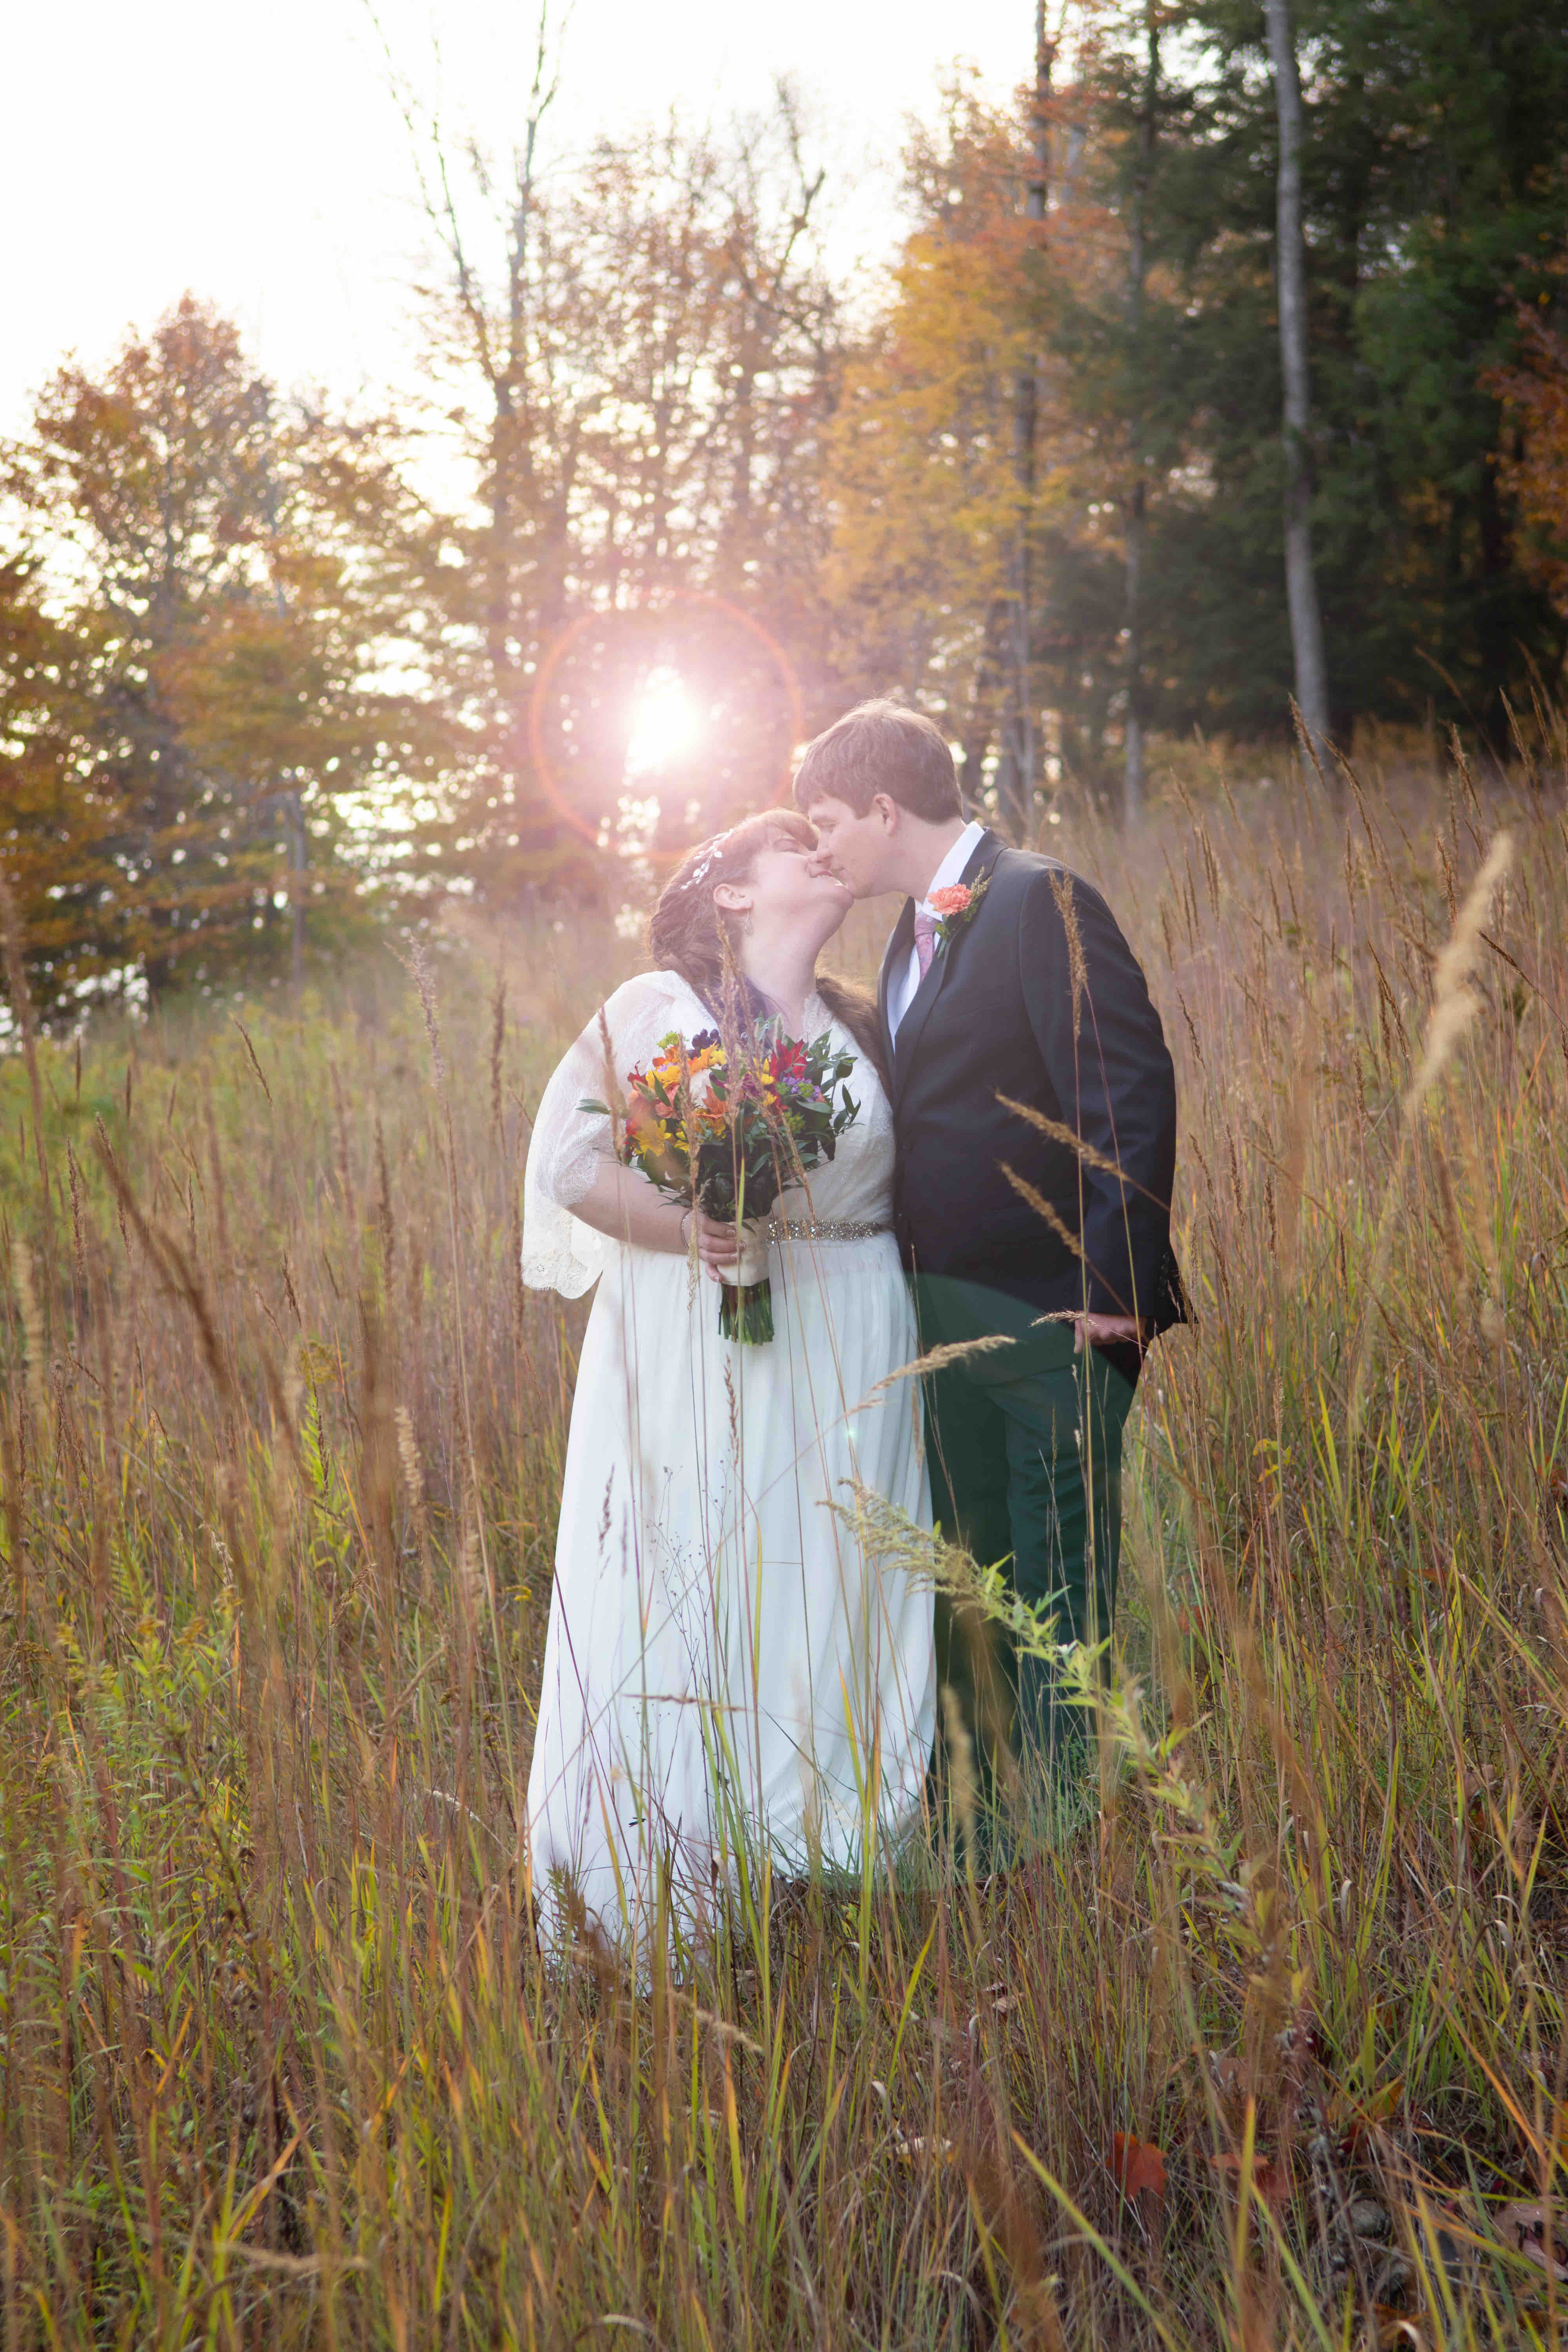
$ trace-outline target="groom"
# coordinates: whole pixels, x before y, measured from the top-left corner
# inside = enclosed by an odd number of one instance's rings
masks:
[[[855,708],[808,745],[795,781],[795,802],[818,830],[820,856],[859,898],[897,890],[906,896],[880,968],[879,1000],[897,1138],[896,1216],[901,1248],[915,1280],[924,1349],[989,1339],[927,1378],[925,1411],[936,1519],[983,1565],[1003,1561],[1020,1597],[1055,1614],[1058,1637],[1099,1643],[1110,1633],[1119,1559],[1121,1440],[1144,1349],[1185,1312],[1168,1234],[1176,1129],[1173,1065],[1141,970],[1102,898],[1054,859],[1013,849],[979,823],[965,822],[950,746],[932,721],[890,700]],[[1062,1761],[1084,1727],[1047,1666],[938,1596],[938,1663],[988,1797],[1005,1793],[1031,1758]],[[952,1769],[953,1709],[948,1706],[945,1760]]]

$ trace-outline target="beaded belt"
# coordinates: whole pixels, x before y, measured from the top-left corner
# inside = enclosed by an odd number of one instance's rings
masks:
[[[868,1240],[892,1231],[889,1223],[831,1219],[816,1220],[772,1218],[766,1223],[766,1237],[771,1245],[789,1241],[812,1240],[842,1243]]]

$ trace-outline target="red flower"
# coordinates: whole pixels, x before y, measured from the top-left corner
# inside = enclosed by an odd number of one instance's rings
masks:
[[[769,1066],[774,1077],[803,1078],[806,1073],[806,1050],[803,1043],[795,1042],[778,1045],[770,1054]]]

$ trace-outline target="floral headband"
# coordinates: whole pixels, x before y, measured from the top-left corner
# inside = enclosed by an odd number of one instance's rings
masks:
[[[730,837],[730,832],[726,831],[714,838],[708,845],[696,866],[680,887],[683,892],[699,887],[721,856],[724,845]]]

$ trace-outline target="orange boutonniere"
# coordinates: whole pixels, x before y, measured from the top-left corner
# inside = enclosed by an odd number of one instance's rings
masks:
[[[963,883],[947,887],[932,893],[928,902],[931,911],[938,919],[935,929],[938,945],[944,948],[972,920],[989,885],[988,874],[972,885]]]

